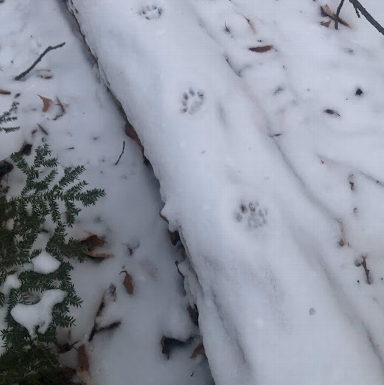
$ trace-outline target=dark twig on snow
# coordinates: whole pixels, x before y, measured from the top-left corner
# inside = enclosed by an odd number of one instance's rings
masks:
[[[343,5],[345,0],[341,0],[341,1],[337,9],[337,11],[335,17],[335,29],[338,30],[339,17],[341,10],[341,9]]]
[[[26,76],[42,59],[49,51],[59,48],[63,47],[66,43],[64,42],[60,44],[52,47],[53,46],[49,46],[38,58],[28,69],[20,74],[13,79],[18,80],[19,80]]]
[[[384,27],[379,24],[373,17],[363,6],[358,0],[349,0],[349,1],[353,6],[356,12],[358,17],[360,17],[360,13],[366,18],[368,22],[374,26],[380,33],[384,35]],[[340,12],[345,0],[341,0],[341,1],[337,10],[336,15],[335,25],[335,29],[338,29],[338,25],[339,17]]]
[[[117,165],[119,162],[124,152],[125,148],[125,141],[123,141],[123,146],[122,151],[118,159],[114,165]]]
[[[367,266],[366,258],[368,257],[364,256],[362,258],[363,260],[361,264],[363,266],[367,281],[367,285],[368,283],[370,286],[371,282],[370,275],[370,271]]]

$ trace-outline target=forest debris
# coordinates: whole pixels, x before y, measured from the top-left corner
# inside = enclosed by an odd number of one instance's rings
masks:
[[[11,92],[7,90],[1,89],[0,90],[0,95],[11,95]]]
[[[198,309],[196,304],[194,304],[194,307],[188,305],[187,310],[192,321],[197,327],[198,325],[199,314]]]
[[[56,97],[56,103],[57,101],[56,105],[60,107],[60,112],[52,119],[55,120],[56,120],[61,117],[65,114],[66,110],[64,106],[58,97]]]
[[[47,112],[51,106],[52,104],[52,100],[48,98],[44,97],[40,95],[38,95],[41,99],[43,102],[43,107],[42,112]]]
[[[267,46],[263,46],[253,47],[249,48],[250,51],[259,53],[263,53],[269,51],[273,48],[273,45],[265,45]]]
[[[367,258],[368,257],[364,256],[363,255],[361,265],[363,266],[366,277],[367,283],[369,286],[371,283],[370,274],[370,270],[368,269],[366,260]]]
[[[129,295],[133,295],[134,291],[134,288],[132,276],[125,270],[123,271],[121,271],[120,274],[123,273],[125,273],[125,277],[123,283],[123,284],[127,291]]]
[[[60,44],[52,47],[52,46],[47,47],[46,49],[36,60],[29,68],[14,78],[15,80],[19,80],[21,79],[29,73],[42,59],[49,51],[59,48],[63,47],[66,43],[64,42]]]
[[[52,71],[49,69],[41,69],[37,71],[37,76],[44,79],[51,79],[53,76]]]
[[[86,250],[85,253],[86,255],[95,258],[101,258],[99,259],[109,258],[113,256],[112,254],[103,253],[99,253],[94,250],[96,249],[103,246],[106,242],[95,234],[93,234],[88,237],[87,238],[82,240],[81,243],[86,246]]]
[[[128,137],[138,144],[143,155],[144,157],[144,148],[136,131],[132,125],[128,122],[126,122],[125,128],[125,132]]]
[[[320,6],[321,10],[322,16],[326,17],[327,16],[331,18],[331,19],[335,21],[336,20],[336,16],[335,13],[332,12],[328,5],[324,5],[326,6]],[[345,26],[350,28],[350,25],[344,20],[340,18],[338,18],[339,22]]]
[[[121,323],[121,321],[115,321],[106,325],[101,325],[103,318],[105,312],[108,305],[116,301],[116,287],[112,282],[108,289],[104,291],[103,297],[96,314],[95,319],[94,325],[90,334],[88,341],[91,342],[94,337],[97,333],[108,330],[112,330],[118,327]]]
[[[186,344],[186,342],[169,337],[164,336],[161,338],[162,354],[163,354],[169,359],[172,350],[178,347],[180,347]]]
[[[320,24],[320,25],[325,27],[328,28],[329,28],[331,21],[331,20],[327,21],[328,22],[322,21]]]
[[[50,134],[39,124],[37,124],[37,125],[43,133],[44,134],[48,136]]]
[[[88,358],[86,352],[85,346],[83,343],[78,349],[78,355],[79,367],[83,370],[89,371],[89,363]]]
[[[85,345],[81,345],[78,349],[78,360],[79,364],[76,368],[76,373],[81,380],[86,384],[90,384],[91,380],[91,378],[88,371],[89,369],[89,363],[88,358],[86,352]]]
[[[247,18],[245,18],[249,26],[253,32],[254,34],[256,31],[256,30],[251,20]]]
[[[194,350],[191,356],[189,357],[192,359],[198,357],[200,355],[205,355],[205,349],[202,341]]]
[[[334,110],[330,109],[327,109],[323,111],[326,113],[332,115],[340,116],[340,114]]]

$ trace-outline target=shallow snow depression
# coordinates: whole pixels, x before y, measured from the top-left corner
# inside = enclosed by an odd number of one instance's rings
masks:
[[[340,384],[345,385],[382,384],[384,380],[383,362],[384,318],[382,239],[381,232],[384,227],[383,196],[384,177],[381,162],[383,108],[381,93],[383,86],[383,38],[367,22],[357,19],[352,7],[346,7],[343,16],[352,27],[336,31],[323,25],[318,2],[298,1],[289,3],[280,1],[258,4],[243,0],[231,1],[164,0],[152,2],[118,0],[114,2],[71,0],[69,4],[98,62],[103,79],[116,96],[139,135],[159,181],[165,206],[161,213],[169,220],[171,230],[180,231],[189,258],[180,267],[185,277],[185,284],[200,312],[199,322],[213,376],[218,385]],[[367,0],[366,5],[384,21],[384,9],[372,0]],[[339,2],[330,0],[329,6],[335,10]],[[364,91],[357,96],[356,88]]]

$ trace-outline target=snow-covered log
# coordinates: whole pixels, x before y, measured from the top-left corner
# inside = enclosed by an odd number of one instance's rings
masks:
[[[383,39],[371,27],[360,24],[352,9],[342,14],[352,28],[341,26],[338,32],[321,15],[318,3],[301,0],[293,2],[163,0],[144,1],[136,0],[69,0],[68,5],[78,22],[106,84],[120,103],[128,119],[137,132],[160,183],[164,207],[162,214],[169,222],[170,230],[180,233],[189,258],[179,267],[185,278],[186,287],[199,310],[199,323],[213,376],[217,385],[337,385],[376,385],[384,383],[384,302],[383,277],[384,223],[383,119],[382,90]],[[380,15],[380,6],[369,0],[370,9]]]

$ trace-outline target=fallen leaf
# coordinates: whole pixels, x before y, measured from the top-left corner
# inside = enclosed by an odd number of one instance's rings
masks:
[[[91,384],[91,378],[88,372],[86,371],[84,371],[79,367],[76,368],[76,373],[79,378],[83,381],[84,384],[89,385]]]
[[[125,273],[125,277],[123,283],[128,293],[128,294],[133,295],[134,291],[134,288],[132,276],[126,271],[123,271],[119,273]]]
[[[2,89],[0,89],[0,94],[3,95],[9,95],[12,93],[10,91]]]
[[[331,10],[328,5],[324,5],[326,6],[321,6],[321,11],[323,16],[327,16],[331,18],[332,20],[336,20],[336,16]],[[350,27],[350,25],[345,21],[339,17],[339,23],[345,26]]]
[[[190,358],[195,358],[199,356],[200,355],[205,355],[205,349],[202,341],[194,350]]]
[[[125,131],[126,135],[138,144],[140,148],[143,155],[144,155],[144,148],[136,131],[132,125],[128,122],[126,122],[125,129]]]
[[[43,102],[43,107],[42,112],[47,112],[50,107],[52,104],[52,100],[44,97],[40,95],[38,95],[41,99]]]
[[[274,47],[271,45],[267,45],[265,46],[253,47],[249,48],[250,51],[259,53],[263,53],[268,51],[272,49]]]
[[[78,355],[79,367],[83,370],[84,370],[88,371],[89,367],[89,363],[88,358],[86,352],[85,345],[81,345],[78,349]]]
[[[331,21],[330,19],[329,21],[325,22],[326,21],[322,21],[320,24],[325,27],[328,28],[329,28]]]

